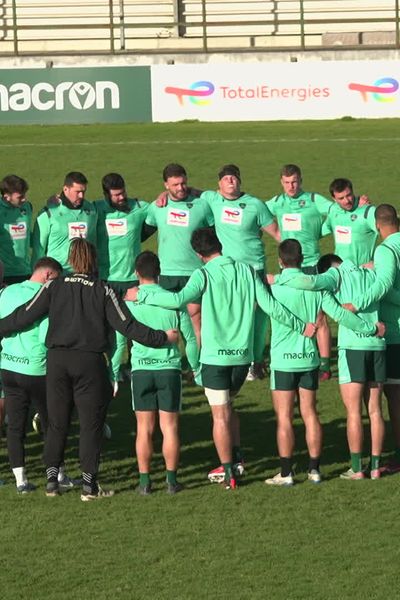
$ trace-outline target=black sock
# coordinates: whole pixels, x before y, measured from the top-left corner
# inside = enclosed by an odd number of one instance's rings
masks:
[[[309,459],[309,465],[308,472],[310,472],[313,470],[319,471],[320,465],[320,457],[312,458],[311,456]]]
[[[87,491],[91,493],[97,493],[98,489],[97,481],[96,478],[96,474],[90,473],[82,472],[83,486],[84,491]]]
[[[58,475],[59,469],[56,467],[48,467],[46,470],[46,475],[48,483],[56,483],[58,480]]]
[[[291,474],[292,468],[292,459],[290,456],[289,458],[285,457],[280,457],[281,475],[282,477],[286,477]]]

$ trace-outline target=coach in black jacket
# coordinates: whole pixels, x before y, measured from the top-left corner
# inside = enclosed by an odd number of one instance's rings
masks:
[[[45,443],[44,458],[47,476],[46,494],[53,497],[59,494],[57,479],[59,467],[62,461],[73,405],[76,405],[80,423],[80,436],[79,451],[83,480],[83,488],[81,499],[85,501],[112,495],[99,487],[97,480],[102,432],[108,405],[112,396],[112,392],[104,353],[109,349],[110,329],[117,330],[127,337],[145,345],[157,348],[177,340],[176,330],[163,331],[152,329],[134,319],[124,303],[118,299],[113,290],[94,276],[97,271],[95,247],[84,239],[78,238],[71,242],[69,260],[74,274],[58,278],[45,284],[32,300],[18,308],[6,318],[0,320],[0,337],[25,328],[48,313],[49,325],[46,342],[48,348],[47,367],[47,396],[49,425]]]

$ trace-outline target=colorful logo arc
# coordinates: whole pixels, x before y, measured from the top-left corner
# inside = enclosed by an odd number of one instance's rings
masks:
[[[357,83],[350,83],[348,86],[350,90],[356,91],[360,92],[364,102],[368,102],[368,94],[371,94],[374,99],[379,102],[392,102],[396,99],[392,96],[388,98],[388,95],[393,94],[399,89],[399,82],[395,79],[388,77],[377,79],[373,85],[368,85]]]
[[[184,98],[186,95],[192,104],[204,106],[210,104],[210,100],[205,98],[213,94],[215,90],[215,87],[213,83],[209,81],[196,81],[188,88],[184,88],[173,86],[169,86],[165,87],[164,93],[176,95],[179,103],[182,107],[184,104]]]

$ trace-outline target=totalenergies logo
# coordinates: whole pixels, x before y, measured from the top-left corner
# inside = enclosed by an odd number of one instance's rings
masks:
[[[178,219],[182,219],[187,217],[187,212],[179,212],[171,211],[170,214],[173,217]]]
[[[176,95],[179,103],[182,107],[184,104],[184,97],[186,96],[192,104],[205,106],[210,104],[210,99],[204,99],[213,94],[215,90],[215,87],[213,83],[209,81],[198,81],[191,84],[189,88],[185,88],[170,86],[165,87],[165,93]]]
[[[79,224],[75,225],[71,225],[71,230],[75,233],[81,233],[86,230],[86,225],[84,224]]]
[[[124,221],[113,221],[109,220],[108,223],[108,224],[110,227],[111,228],[117,228],[117,229],[122,227],[126,224],[125,223]]]
[[[24,223],[20,223],[20,224],[11,225],[11,230],[14,232],[19,232],[25,230],[25,225]]]
[[[373,85],[368,85],[356,83],[350,83],[348,86],[350,90],[356,91],[360,92],[364,102],[368,102],[368,95],[371,94],[374,99],[379,102],[392,102],[396,99],[393,95],[399,89],[399,82],[395,79],[388,77],[377,79]]]

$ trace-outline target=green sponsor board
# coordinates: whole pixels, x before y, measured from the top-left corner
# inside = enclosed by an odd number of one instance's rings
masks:
[[[117,122],[144,122],[152,120],[150,67],[97,67],[91,68],[12,69],[0,69],[0,124],[43,124]]]

